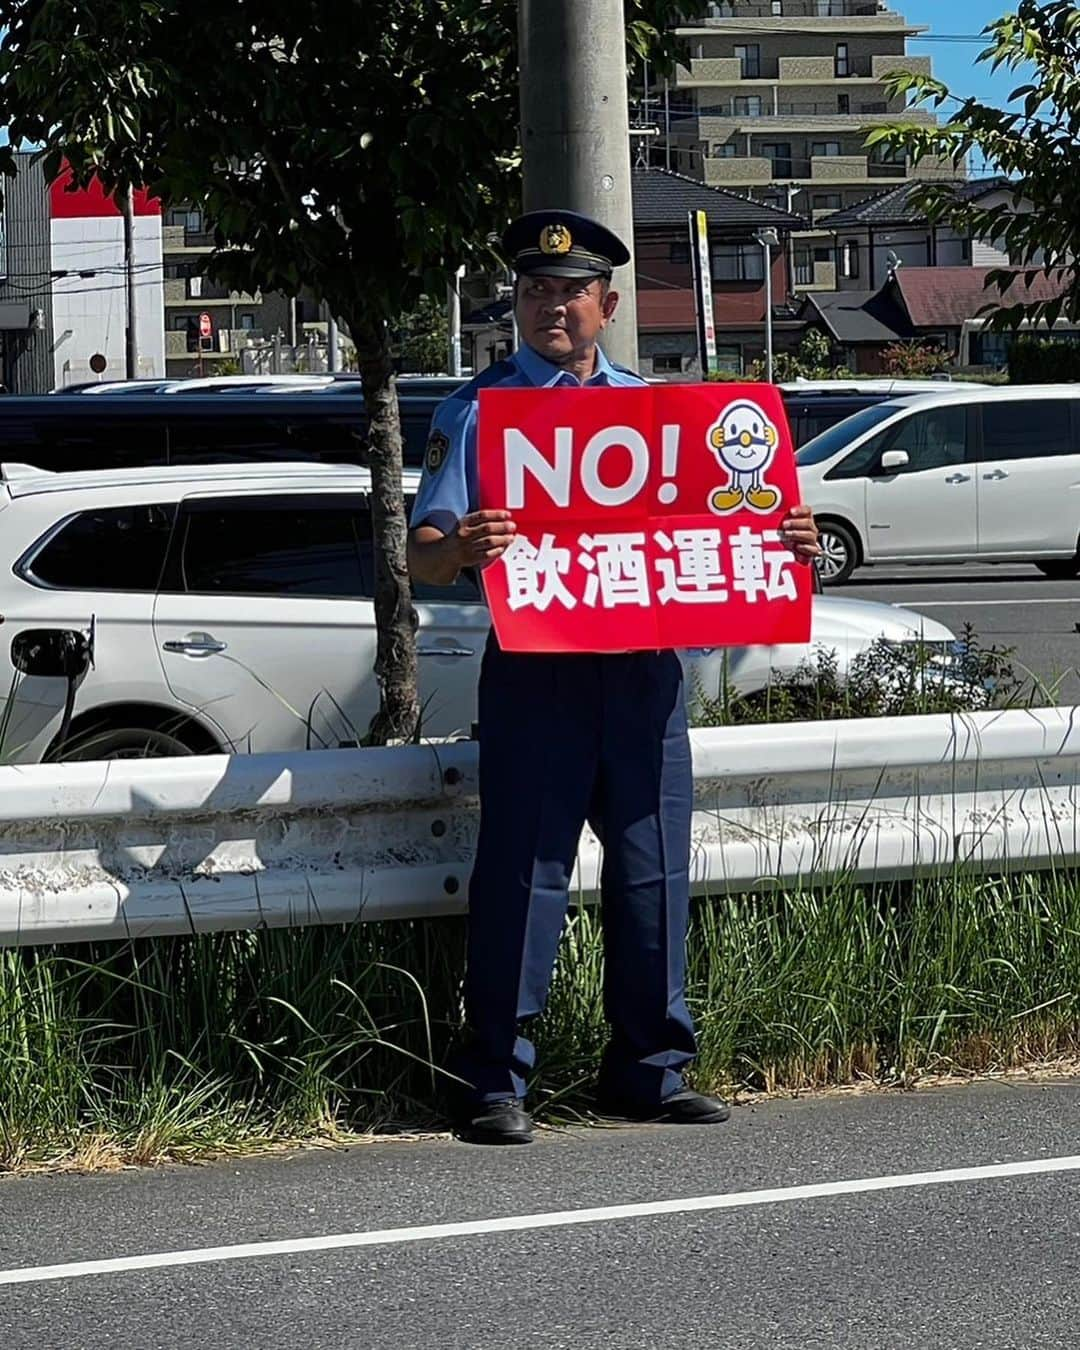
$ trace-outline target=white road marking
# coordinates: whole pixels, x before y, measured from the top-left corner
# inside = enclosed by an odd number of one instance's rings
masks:
[[[1067,598],[1055,599],[973,600],[947,600],[929,601],[907,598],[901,601],[891,601],[892,607],[909,608],[917,606],[921,608],[947,607],[952,608],[963,608],[997,606],[1009,606],[1024,607],[1032,605],[1076,605],[1080,597],[1069,597]]]
[[[1062,1157],[770,1189],[479,1220],[192,1249],[0,1271],[0,1285],[27,1284],[53,1280],[282,1255],[352,1249],[363,1247],[553,1228],[637,1218],[743,1208],[796,1201],[911,1188],[1080,1171],[1080,1156]]]

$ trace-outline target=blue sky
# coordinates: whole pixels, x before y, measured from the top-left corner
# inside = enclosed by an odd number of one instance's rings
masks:
[[[977,63],[975,58],[988,44],[985,39],[962,41],[956,39],[977,37],[988,23],[1006,13],[1015,12],[1015,5],[1008,0],[923,0],[892,0],[890,8],[899,11],[912,23],[927,26],[928,32],[921,37],[909,40],[908,50],[911,54],[932,57],[934,76],[941,80],[960,98],[974,96],[995,106],[1006,107],[1010,92],[1024,81],[1022,71],[1014,72],[1002,69],[992,75],[989,62]],[[982,163],[972,163],[971,168],[975,173],[983,169]],[[942,111],[954,109],[956,105],[947,105]]]
[[[1010,91],[1023,81],[1019,75],[1003,70],[991,75],[988,62],[976,64],[975,58],[987,45],[984,40],[963,42],[952,40],[957,37],[976,37],[989,22],[1016,9],[1008,0],[955,0],[950,5],[941,0],[892,0],[891,6],[914,24],[925,25],[929,31],[921,37],[909,40],[909,52],[932,57],[935,76],[945,82],[954,93],[961,97],[975,95],[983,101],[1004,107]]]

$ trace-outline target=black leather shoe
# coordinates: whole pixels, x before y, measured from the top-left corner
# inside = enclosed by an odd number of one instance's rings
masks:
[[[454,1123],[454,1132],[461,1140],[472,1143],[492,1145],[527,1144],[533,1142],[533,1123],[518,1098],[507,1098],[487,1103],[472,1103],[460,1111]]]
[[[638,1121],[683,1124],[711,1124],[725,1122],[730,1117],[730,1107],[725,1101],[698,1093],[687,1087],[676,1091],[658,1103],[646,1104],[607,1097],[600,1098],[596,1106],[602,1115]]]

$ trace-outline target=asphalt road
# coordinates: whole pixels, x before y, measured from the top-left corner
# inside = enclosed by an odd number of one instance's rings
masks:
[[[1021,675],[1029,672],[1058,693],[1047,702],[1080,703],[1080,635],[1075,627],[1080,621],[1080,579],[1050,581],[1033,566],[1019,564],[942,567],[865,568],[857,571],[849,582],[830,593],[903,605],[941,621],[958,633],[970,622],[983,644],[1016,647],[1015,665]]]
[[[765,1349],[996,1350],[1075,1345],[1080,1314],[1080,1082],[1013,1081],[899,1094],[858,1093],[740,1107],[724,1126],[595,1129],[545,1135],[529,1149],[482,1149],[446,1140],[382,1143],[194,1168],[0,1182],[0,1344],[7,1350],[89,1350],[120,1345],[143,1349],[285,1350],[472,1350],[523,1345],[542,1350]],[[105,1271],[71,1265],[52,1279],[31,1267],[116,1259]],[[325,1250],[304,1249],[303,1240],[330,1237]],[[136,1268],[130,1258],[158,1255],[152,1268]],[[571,1212],[599,1208],[584,1221]]]

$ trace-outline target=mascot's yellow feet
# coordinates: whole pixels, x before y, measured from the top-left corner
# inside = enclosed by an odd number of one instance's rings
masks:
[[[780,498],[779,493],[771,487],[757,487],[750,490],[747,495],[748,504],[757,510],[763,512],[771,510],[776,506]]]
[[[742,489],[737,487],[732,487],[725,489],[719,489],[712,494],[711,501],[711,509],[716,512],[727,512],[735,509],[742,504],[744,495]]]

